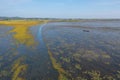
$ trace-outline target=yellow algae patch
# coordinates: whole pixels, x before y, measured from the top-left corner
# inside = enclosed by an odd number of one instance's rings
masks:
[[[9,32],[14,32],[12,33],[16,32],[15,33],[13,36],[15,40],[16,40],[18,44],[21,43],[19,44],[24,44],[28,46],[32,46],[35,45],[34,37],[31,33],[30,35],[29,28],[28,26],[23,26],[25,25],[19,26],[19,25],[15,27],[14,28],[14,29]]]
[[[12,80],[26,80],[25,77],[22,76],[24,76],[27,69],[27,65],[22,63],[24,59],[23,57],[20,58],[14,61],[14,64],[13,64],[11,72],[13,73],[12,76]]]
[[[23,44],[27,46],[34,46],[36,43],[34,39],[34,37],[30,32],[29,28],[32,26],[39,25],[37,24],[42,24],[47,22],[49,21],[43,21],[45,20],[41,21],[33,21],[19,20],[12,20],[8,21],[0,21],[0,24],[10,26],[12,26],[14,28],[9,32],[14,33],[13,36],[17,43],[18,44]]]
[[[53,67],[58,71],[59,75],[58,80],[68,80],[67,75],[68,77],[68,73],[66,72],[65,71],[59,63],[58,64],[56,60],[53,56],[52,53],[48,47],[48,53],[52,62]]]

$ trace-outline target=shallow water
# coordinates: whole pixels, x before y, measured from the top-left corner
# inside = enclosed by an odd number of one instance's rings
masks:
[[[11,80],[14,76],[17,70],[22,66],[27,66],[27,67],[26,71],[20,72],[19,73],[18,77],[21,76],[25,78],[25,80],[57,80],[58,76],[59,76],[58,71],[60,71],[53,68],[52,62],[49,55],[48,54],[48,48],[50,49],[53,55],[52,57],[55,58],[58,64],[62,66],[60,67],[65,70],[67,74],[64,76],[68,77],[68,80],[78,80],[85,79],[92,80],[93,77],[98,76],[104,80],[109,80],[108,78],[119,80],[120,70],[120,21],[84,21],[80,22],[65,22],[49,23],[43,26],[40,25],[31,27],[30,30],[30,34],[32,34],[36,43],[35,47],[31,46],[29,47],[23,44],[16,44],[16,40],[12,37],[14,33],[9,33],[9,31],[13,29],[11,27],[0,25],[0,74],[0,79],[5,80]],[[19,65],[14,72],[12,70],[17,64]]]
[[[90,74],[99,73],[100,73],[101,77],[103,80],[107,80],[110,77],[114,78],[117,79],[118,71],[120,71],[120,29],[120,23],[118,22],[101,22],[97,21],[99,22],[94,22],[67,23],[51,23],[47,25],[44,29],[44,37],[46,44],[48,44],[54,56],[54,57],[66,72],[68,72],[71,76],[71,78],[74,78],[74,80],[79,80],[78,78],[80,77],[85,78],[89,80],[91,80],[92,76],[93,78],[94,76]],[[108,76],[109,76],[109,77],[105,77]]]
[[[9,33],[12,28],[13,27],[6,26],[2,26],[1,24],[0,29],[0,33],[1,31],[0,38],[0,75],[1,73],[0,79],[5,80],[14,80],[13,77],[14,79],[16,74],[18,79],[21,74],[22,74],[23,80],[38,80],[36,79],[45,80],[57,80],[58,76],[58,74],[57,72],[53,67],[50,59],[48,53],[46,46],[43,40],[42,39],[42,28],[40,31],[41,25],[30,27],[31,33],[34,37],[34,41],[35,39],[36,44],[35,46],[31,46],[29,47],[23,44],[17,44],[15,38],[14,40],[13,35],[15,34]],[[23,66],[27,66],[27,68],[25,71],[19,70],[21,71],[17,71]],[[16,67],[16,70],[14,71],[11,70],[14,68]],[[19,65],[18,66],[18,67],[15,66]]]

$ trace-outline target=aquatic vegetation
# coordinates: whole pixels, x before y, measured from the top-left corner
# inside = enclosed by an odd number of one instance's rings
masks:
[[[43,49],[44,49],[42,44],[39,48],[39,45],[36,46],[36,42],[37,42],[36,36],[33,36],[38,34],[37,31],[39,28],[39,26],[35,26],[41,24],[48,22],[46,21],[35,21],[33,24],[33,21],[26,21],[26,24],[25,21],[10,21],[10,22],[6,27],[7,20],[6,22],[2,22],[3,25],[0,26],[0,32],[2,31],[1,28],[2,27],[4,31],[7,27],[8,29],[10,25],[11,26],[9,30],[6,30],[6,32],[3,31],[2,35],[7,32],[3,38],[2,36],[0,40],[0,44],[2,43],[4,44],[0,46],[0,79],[4,80],[8,79],[7,80],[11,79],[12,80],[22,80],[41,79],[45,80],[46,79],[53,80],[54,78],[56,79],[58,75],[56,70],[53,69],[51,62],[48,58],[49,58],[47,51],[45,49],[44,51],[40,49],[40,47]],[[29,31],[33,29],[35,30],[30,32]],[[34,49],[29,48],[31,47],[34,47]],[[43,56],[43,52],[44,54],[46,56]],[[40,63],[42,59],[42,61],[44,62]],[[53,72],[52,74],[50,73]]]
[[[120,43],[114,41],[119,37],[115,36],[112,39],[107,37],[110,36],[109,33],[104,32],[102,31],[98,31],[98,32],[94,29],[90,29],[94,32],[89,32],[89,34],[82,31],[81,26],[80,28],[68,27],[64,26],[60,27],[59,26],[55,26],[49,27],[45,29],[44,30],[43,36],[49,50],[52,55],[51,55],[54,59],[55,63],[59,63],[59,65],[67,74],[68,75],[64,75],[70,80],[111,80],[118,79],[117,76],[119,77],[119,75],[117,71],[120,70],[119,63],[119,50],[117,46],[119,44],[120,46]],[[113,47],[115,48],[111,50],[111,47]],[[59,68],[57,68],[58,70],[59,73]],[[120,36],[119,39],[120,41]],[[115,59],[116,61],[114,62]],[[116,59],[115,58],[116,56]],[[115,65],[117,66],[114,66]],[[117,74],[114,74],[115,73]]]
[[[118,71],[117,78],[120,79],[120,71]]]
[[[24,62],[24,57],[22,57],[18,58],[18,59],[14,61],[11,72],[13,73],[12,76],[12,80],[26,80],[24,76],[25,76],[25,73],[27,69],[27,64],[24,63],[23,60]]]
[[[52,53],[51,52],[49,48],[48,47],[48,52],[51,60],[54,68],[58,71],[59,75],[58,80],[68,80],[67,76],[65,75],[68,75],[66,71],[65,73],[65,71],[59,63],[58,64],[55,58],[54,58]]]
[[[14,27],[13,28],[10,32],[11,33],[13,33],[13,37],[16,41],[17,46],[19,44],[23,44],[27,46],[33,46],[37,44],[35,40],[34,41],[34,37],[31,33],[29,29],[30,27],[40,24],[46,23],[48,21],[33,21],[19,20],[12,20],[8,21],[0,21],[0,24],[10,26]]]
[[[76,64],[75,67],[76,69],[81,70],[81,68],[80,64]]]
[[[71,59],[62,57],[59,59],[61,59],[65,62],[69,63],[71,61],[69,60]]]
[[[120,78],[120,55],[119,53],[120,49],[119,44],[120,46],[120,36],[112,33],[109,34],[109,30],[108,32],[100,30],[96,31],[96,29],[90,28],[85,28],[85,29],[78,26],[74,28],[73,26],[69,27],[63,26],[61,27],[51,26],[51,22],[49,27],[48,25],[43,28],[43,39],[48,48],[43,44],[36,46],[37,45],[37,41],[36,37],[37,31],[39,26],[36,26],[36,25],[48,22],[46,21],[27,21],[21,20],[23,21],[0,21],[0,25],[1,24],[9,26],[13,26],[12,27],[11,29],[6,29],[5,36],[0,35],[2,39],[1,43],[6,44],[0,46],[4,48],[0,48],[1,53],[0,58],[0,79],[5,80],[9,80],[10,78],[13,80],[36,80],[36,79],[40,80],[41,78],[44,80],[54,80],[54,78],[60,80],[119,80]],[[89,33],[84,32],[83,30],[88,30],[91,29]],[[28,48],[30,47],[34,47],[34,49]],[[115,35],[111,37],[108,37],[112,35]],[[33,29],[35,31],[30,31]],[[6,38],[5,40],[2,38]],[[9,31],[7,34],[6,33],[8,31]],[[7,28],[6,26],[4,27]]]
[[[9,72],[6,70],[1,70],[0,73],[0,79],[2,76],[5,77],[9,75]]]
[[[100,72],[94,71],[89,72],[87,73],[92,77],[91,80],[102,80],[102,78],[100,76]]]

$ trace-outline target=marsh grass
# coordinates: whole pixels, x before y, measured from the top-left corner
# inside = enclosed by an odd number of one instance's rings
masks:
[[[59,74],[58,79],[59,80],[68,80],[67,75],[68,77],[68,73],[66,72],[65,71],[59,63],[58,64],[55,58],[54,58],[52,53],[48,47],[48,53],[52,62],[53,67],[57,70]]]
[[[11,72],[13,73],[12,76],[12,80],[26,80],[24,76],[27,69],[27,64],[23,63],[25,59],[24,57],[22,57],[18,58],[18,59],[14,61]]]
[[[13,33],[13,37],[16,41],[17,44],[23,44],[27,46],[32,46],[36,45],[36,43],[34,39],[34,37],[31,33],[29,29],[31,28],[29,27],[35,26],[39,24],[42,24],[48,22],[46,20],[42,21],[33,21],[19,20],[12,20],[8,21],[0,21],[1,26],[2,25],[11,26],[14,28],[10,31],[9,32],[9,33]]]

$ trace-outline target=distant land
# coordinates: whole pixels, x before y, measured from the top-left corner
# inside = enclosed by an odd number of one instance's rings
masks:
[[[116,20],[114,21],[119,20],[120,20],[120,19],[98,19],[100,18],[94,19],[89,19],[75,18],[36,18],[32,17],[34,18],[31,17],[31,18],[17,17],[0,17],[0,20],[84,20],[82,21],[87,20],[91,20],[89,21],[93,20],[91,21],[96,20],[108,20],[106,21],[110,20],[108,21],[112,20]]]

